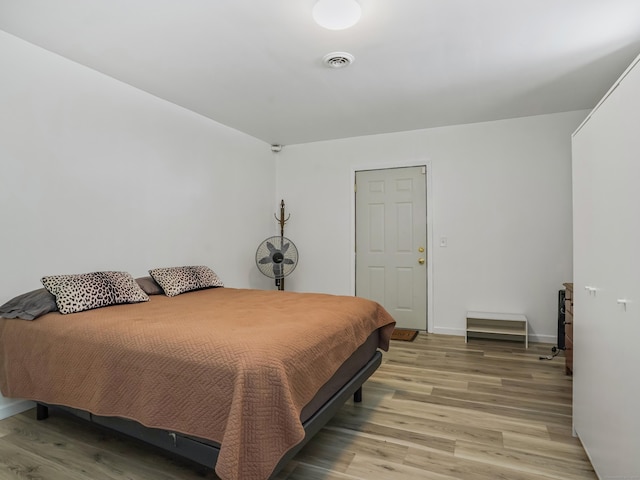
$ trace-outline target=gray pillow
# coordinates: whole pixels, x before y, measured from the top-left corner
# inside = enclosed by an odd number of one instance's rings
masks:
[[[33,320],[45,314],[58,310],[54,295],[44,288],[40,288],[20,295],[10,300],[0,307],[0,316],[7,318],[18,318],[28,320]]]
[[[148,295],[153,295],[164,294],[164,292],[158,283],[150,276],[145,276],[147,277],[142,277],[136,278],[136,281],[142,290]]]

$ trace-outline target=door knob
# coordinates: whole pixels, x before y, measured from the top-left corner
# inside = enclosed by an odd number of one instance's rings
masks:
[[[419,252],[421,253],[425,251],[424,247],[419,247],[418,249],[418,253]]]
[[[418,261],[418,263],[422,265],[423,264],[425,263],[425,259],[423,258],[419,258]]]

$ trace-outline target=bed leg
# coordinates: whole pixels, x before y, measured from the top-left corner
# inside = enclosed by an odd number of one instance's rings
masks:
[[[358,403],[362,402],[362,387],[361,387],[355,392],[354,393],[354,402]]]
[[[36,416],[37,420],[43,420],[47,419],[49,415],[48,408],[48,407],[39,403],[37,403],[36,410]]]

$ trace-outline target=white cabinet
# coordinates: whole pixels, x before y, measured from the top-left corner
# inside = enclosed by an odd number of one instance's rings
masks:
[[[572,141],[573,168],[574,314],[579,320],[574,326],[574,410],[574,428],[600,478],[640,478],[640,377],[637,370],[640,365],[640,65],[637,59],[574,134]]]

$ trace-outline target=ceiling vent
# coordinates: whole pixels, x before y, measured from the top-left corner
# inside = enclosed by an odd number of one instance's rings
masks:
[[[348,53],[344,52],[333,52],[328,54],[323,57],[323,63],[327,66],[331,68],[343,68],[348,66],[354,62],[354,56]]]

